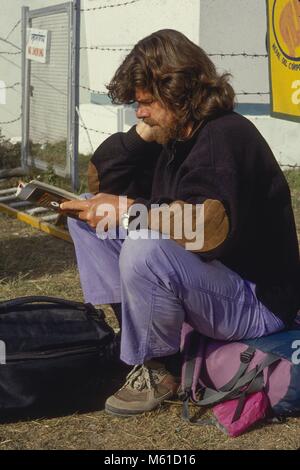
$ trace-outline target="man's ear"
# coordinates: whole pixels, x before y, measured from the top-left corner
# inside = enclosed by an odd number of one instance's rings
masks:
[[[99,176],[96,166],[90,161],[89,160],[87,173],[88,181],[88,188],[90,193],[94,194],[99,193],[99,187],[100,183]]]

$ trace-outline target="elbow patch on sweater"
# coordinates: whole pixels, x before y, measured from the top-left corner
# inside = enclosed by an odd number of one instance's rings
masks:
[[[216,248],[224,242],[227,237],[229,233],[229,220],[227,215],[225,209],[224,205],[218,200],[208,199],[204,201],[204,243],[203,247],[199,252],[204,252],[212,250]]]
[[[211,199],[206,199],[203,204],[195,205],[179,200],[175,201],[169,205],[165,204],[150,210],[149,228],[168,235],[175,241],[186,249],[193,252],[204,252],[212,250],[220,245],[227,237],[229,230],[229,221],[224,206],[220,201]]]

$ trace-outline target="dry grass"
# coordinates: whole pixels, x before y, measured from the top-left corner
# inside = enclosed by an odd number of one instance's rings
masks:
[[[179,403],[168,403],[158,410],[132,419],[120,419],[109,416],[103,410],[103,402],[108,391],[103,390],[99,407],[88,412],[48,418],[0,424],[0,449],[82,449],[125,450],[142,449],[150,450],[243,449],[298,449],[300,445],[300,418],[290,418],[286,423],[269,425],[257,428],[236,439],[229,438],[213,426],[203,426],[199,427],[186,424],[181,419],[181,407]],[[50,295],[82,301],[82,296],[78,274],[76,269],[73,245],[50,237],[0,213],[0,300],[26,295]],[[116,371],[112,387],[117,389],[118,377],[121,381],[125,371]],[[299,225],[299,190],[294,192]],[[114,322],[111,310],[106,308],[108,319]]]

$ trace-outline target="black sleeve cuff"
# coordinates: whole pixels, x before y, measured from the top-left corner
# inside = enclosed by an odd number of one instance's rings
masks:
[[[123,134],[123,144],[128,152],[135,155],[140,154],[142,157],[144,151],[147,149],[147,152],[152,146],[157,148],[157,144],[154,142],[147,142],[137,133],[136,129],[136,125],[135,124],[128,132]]]

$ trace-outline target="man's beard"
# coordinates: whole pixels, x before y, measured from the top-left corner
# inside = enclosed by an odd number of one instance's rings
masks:
[[[152,127],[155,135],[155,141],[159,144],[164,145],[173,140],[180,139],[183,129],[178,120],[175,120],[169,125],[162,126],[151,120],[144,119],[145,123]]]

